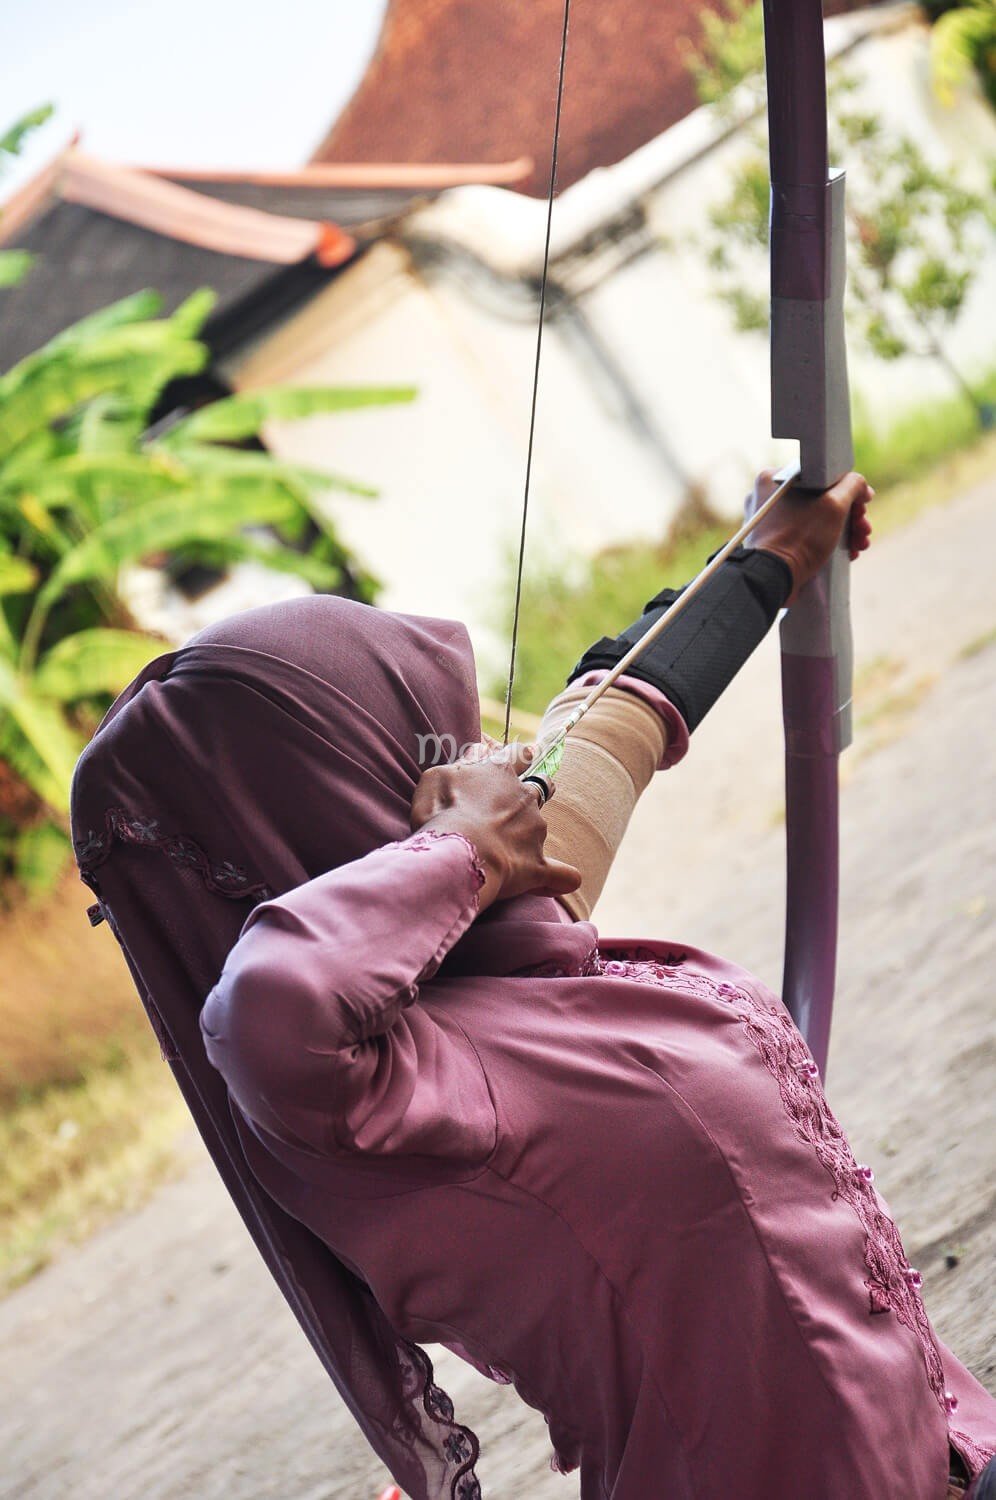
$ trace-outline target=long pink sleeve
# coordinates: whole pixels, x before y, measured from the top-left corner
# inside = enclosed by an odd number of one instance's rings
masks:
[[[455,1018],[415,1006],[420,981],[429,977],[476,916],[478,891],[483,880],[472,845],[458,835],[420,834],[318,877],[252,910],[202,1010],[201,1029],[210,1062],[222,1073],[233,1099],[247,1119],[285,1142],[319,1151],[429,1152],[463,1160],[486,1155],[494,1140],[494,1113],[479,1065]]]

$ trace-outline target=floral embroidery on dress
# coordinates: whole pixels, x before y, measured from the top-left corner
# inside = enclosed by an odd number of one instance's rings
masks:
[[[593,977],[602,974],[602,960],[598,948],[593,947],[582,962],[579,971],[580,977]]]
[[[92,872],[107,859],[115,841],[161,850],[175,865],[197,869],[209,890],[232,899],[251,900],[254,904],[271,898],[276,893],[264,882],[252,882],[245,869],[231,861],[214,862],[197,843],[186,836],[162,832],[158,819],[145,816],[133,816],[123,809],[115,806],[106,812],[103,830],[88,830],[84,836],[73,843],[77,862],[83,879],[93,888]]]
[[[844,1201],[856,1215],[864,1234],[864,1256],[868,1273],[864,1283],[869,1295],[869,1314],[876,1315],[891,1312],[912,1332],[921,1347],[929,1384],[947,1419],[957,1410],[957,1398],[945,1388],[943,1366],[921,1298],[922,1276],[908,1262],[897,1227],[880,1206],[871,1168],[856,1161],[824,1094],[818,1068],[795,1024],[781,1006],[767,1006],[743,987],[714,980],[703,972],[684,969],[670,960],[638,957],[628,949],[629,956],[603,963],[602,973],[668,985],[686,992],[733,1004],[752,1044],[777,1083],[782,1103],[799,1139],[812,1146],[833,1185],[832,1199]]]
[[[443,1436],[440,1451],[448,1466],[449,1500],[481,1500],[482,1490],[473,1469],[480,1456],[480,1446],[476,1435],[469,1429],[456,1422],[453,1401],[435,1382],[432,1363],[425,1351],[417,1344],[398,1338],[398,1349],[403,1392],[411,1407],[421,1406],[432,1420],[451,1429]],[[404,1442],[413,1444],[416,1437],[410,1426],[395,1425]]]
[[[647,950],[626,950],[637,957],[602,959],[600,973],[606,977],[626,978],[665,985],[705,999],[714,999],[717,993],[716,983],[707,975],[686,966],[687,954],[679,951],[670,951],[662,958],[656,955],[648,955]]]
[[[470,854],[472,868],[477,884],[478,889],[485,884],[486,874],[480,862],[476,848],[466,836],[454,830],[423,829],[404,840],[393,841],[383,847],[390,849],[402,849],[408,852],[421,853],[428,852],[441,841],[455,838],[462,842]]]

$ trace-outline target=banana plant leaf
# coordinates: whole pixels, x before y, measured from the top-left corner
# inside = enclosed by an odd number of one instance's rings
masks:
[[[145,557],[163,554],[221,564],[250,561],[300,577],[318,590],[335,590],[348,578],[351,590],[371,598],[376,585],[343,544],[322,500],[331,490],[372,498],[378,491],[347,476],[283,462],[266,453],[226,446],[257,435],[261,424],[412,401],[416,391],[408,386],[277,389],[236,395],[194,412],[167,433],[142,442],[150,411],[167,382],[203,369],[209,354],[198,336],[215,300],[209,291],[196,293],[165,319],[158,294],[145,290],[79,321],[0,378],[0,757],[47,806],[55,822],[9,833],[0,861],[28,884],[47,881],[65,858],[65,839],[56,825],[67,810],[70,780],[84,740],[76,726],[90,715],[95,700],[116,693],[169,644],[155,637],[117,628],[128,616],[117,592],[120,569]],[[304,553],[287,546],[310,535],[313,526],[322,533]]]
[[[131,402],[115,392],[96,398],[85,406],[76,418],[67,423],[67,433],[77,452],[90,455],[101,454],[126,454],[135,452],[141,438],[144,425],[143,414],[136,413]]]
[[[130,501],[142,502],[189,484],[190,472],[165,453],[146,452],[142,453],[78,453],[56,458],[43,457],[33,470],[22,462],[18,464],[14,486],[10,485],[7,470],[0,470],[0,511],[21,492],[27,491],[44,508],[88,509],[93,488],[98,486],[120,494]]]
[[[162,306],[162,295],[151,289],[146,289],[127,296],[78,320],[61,331],[39,349],[26,357],[3,377],[3,383],[13,382],[15,386],[21,379],[26,378],[36,366],[43,363],[54,354],[83,345],[112,330],[147,321],[156,317]]]
[[[51,339],[39,349],[27,356],[0,378],[0,395],[6,400],[41,367],[67,351],[87,345],[107,332],[154,318],[161,308],[163,298],[153,290],[144,290],[130,295],[77,321]]]
[[[49,428],[44,428],[26,437],[0,466],[0,493],[29,485],[40,465],[57,457],[64,451],[59,436]]]
[[[28,273],[36,258],[32,253],[22,250],[6,250],[0,252],[0,288],[6,288],[18,285]]]
[[[46,348],[22,363],[32,365],[26,373],[18,365],[0,380],[0,460],[8,457],[27,436],[69,415],[78,405],[111,391],[125,392],[137,407],[146,407],[170,379],[199,372],[207,362],[208,352],[203,344],[177,336],[167,323],[155,322],[113,329],[81,347]]]
[[[161,638],[131,631],[108,628],[94,628],[76,632],[61,639],[41,658],[33,677],[33,690],[44,697],[67,703],[105,693],[116,695],[155,657],[170,649],[169,643]]]
[[[25,113],[0,136],[0,155],[15,156],[19,155],[25,140],[35,129],[46,123],[53,113],[55,107],[49,103],[37,107]]]
[[[3,739],[3,755],[53,810],[63,814],[68,812],[69,786],[75,763],[83,747],[82,739],[66,722],[60,706],[37,695],[30,685],[6,660],[0,659],[0,723],[7,714],[15,734],[5,733]]]
[[[167,451],[174,461],[181,463],[193,476],[214,475],[233,478],[262,476],[279,479],[300,495],[303,501],[326,490],[334,489],[365,498],[376,498],[379,492],[376,488],[337,473],[284,462],[265,452],[243,451],[197,443],[168,446]]]
[[[168,319],[168,324],[176,334],[186,339],[198,337],[217,300],[216,292],[208,288],[202,288],[192,293],[182,302]]]
[[[187,495],[169,495],[153,499],[137,510],[117,514],[92,531],[60,559],[38,596],[38,607],[43,611],[71,585],[96,578],[114,578],[122,565],[150,554],[178,548],[194,540],[225,539],[241,526],[252,522],[277,524],[293,518],[300,504],[282,484],[256,481],[248,492],[239,483],[227,484],[214,493],[201,493],[195,506]]]
[[[332,592],[343,583],[343,570],[337,563],[285,548],[279,545],[246,537],[234,537],[221,541],[211,541],[190,549],[189,558],[210,567],[224,567],[235,563],[248,561],[261,563],[269,569],[301,578],[318,592]]]
[[[4,760],[25,785],[52,809],[58,806],[63,795],[60,781],[51,771],[22,732],[11,716],[0,706],[0,760]],[[0,859],[6,856],[0,851]]]
[[[271,420],[296,420],[310,416],[413,401],[417,393],[414,387],[273,388],[237,395],[211,403],[178,422],[162,440],[171,446],[192,441],[222,443],[243,440],[257,434],[264,423]]]
[[[29,592],[35,587],[38,577],[38,570],[29,560],[6,552],[0,552],[0,597]]]
[[[72,850],[71,843],[64,830],[49,821],[28,827],[18,833],[13,844],[13,872],[16,880],[32,895],[41,896],[52,890],[69,861]]]

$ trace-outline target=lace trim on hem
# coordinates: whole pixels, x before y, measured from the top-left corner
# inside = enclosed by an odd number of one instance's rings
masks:
[[[193,840],[185,836],[163,832],[157,819],[146,816],[133,816],[120,806],[106,810],[103,830],[88,829],[84,837],[74,841],[74,851],[80,872],[87,884],[94,885],[88,877],[109,857],[115,841],[160,850],[176,865],[196,869],[207,888],[216,894],[235,900],[252,900],[254,904],[272,898],[275,892],[263,882],[252,882],[245,869],[230,861],[216,862]]]
[[[482,1490],[474,1470],[480,1455],[480,1443],[474,1432],[456,1421],[453,1402],[446,1392],[435,1383],[432,1361],[422,1348],[406,1339],[398,1339],[404,1395],[413,1406],[417,1403],[436,1424],[449,1429],[442,1438],[439,1451],[447,1463],[446,1479],[448,1483],[447,1500],[482,1500]],[[415,1434],[399,1426],[395,1429],[406,1443],[415,1441]]]
[[[782,1103],[798,1138],[812,1147],[833,1184],[832,1199],[844,1201],[854,1213],[863,1229],[869,1316],[891,1312],[913,1334],[920,1347],[929,1384],[949,1424],[959,1401],[945,1386],[943,1366],[921,1298],[922,1276],[907,1260],[897,1227],[883,1210],[873,1185],[873,1169],[856,1161],[840,1125],[826,1100],[817,1066],[793,1021],[781,1007],[767,1006],[742,987],[714,981],[710,976],[651,960],[616,960],[603,964],[603,973],[647,980],[711,996],[735,1006],[748,1037],[777,1083]],[[982,1450],[965,1438],[975,1450],[972,1461]]]

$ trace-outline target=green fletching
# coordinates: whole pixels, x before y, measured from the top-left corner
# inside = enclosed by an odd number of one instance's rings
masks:
[[[531,765],[527,774],[532,775],[541,775],[551,778],[555,776],[561,765],[563,758],[565,745],[565,741],[562,737],[549,748],[540,760]]]

